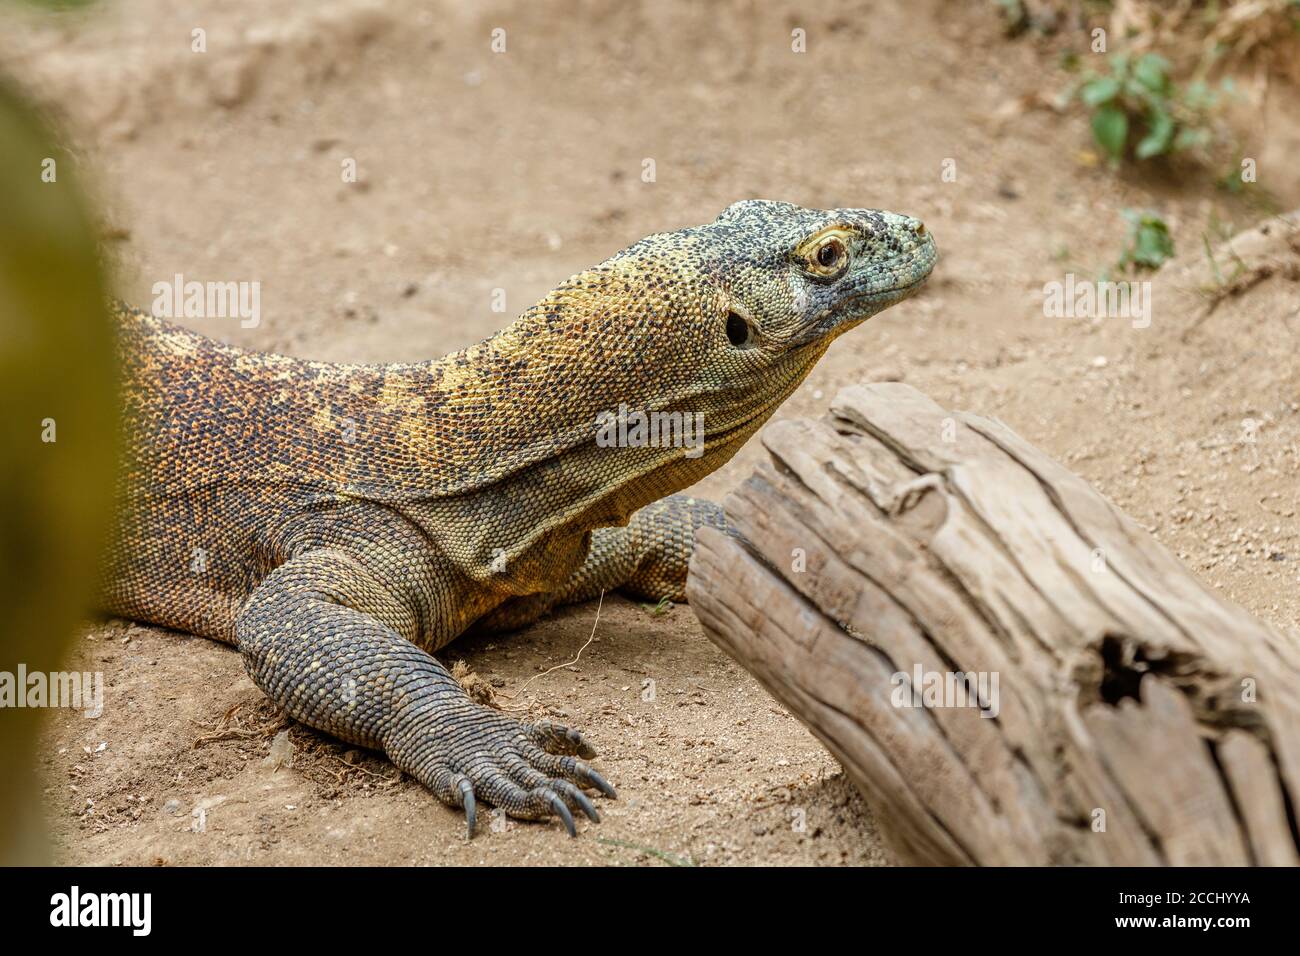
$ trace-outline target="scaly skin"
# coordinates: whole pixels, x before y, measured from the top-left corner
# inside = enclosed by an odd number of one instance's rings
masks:
[[[494,337],[441,359],[414,364],[336,365],[243,351],[124,308],[120,335],[128,450],[118,487],[120,522],[106,560],[103,606],[111,612],[237,645],[253,681],[294,718],[352,743],[382,750],[447,804],[465,808],[471,835],[479,799],[521,818],[559,817],[573,834],[573,809],[599,819],[583,788],[615,792],[583,759],[595,753],[578,732],[545,722],[529,725],[474,703],[431,653],[469,629],[516,629],[559,605],[616,588],[643,598],[681,600],[696,527],[724,524],[717,505],[675,494],[722,465],[795,389],[835,337],[918,288],[935,264],[935,245],[917,220],[873,210],[815,211],[772,201],[736,202],[711,224],[649,237],[567,281]],[[640,411],[703,413],[703,454],[676,447],[604,447],[596,441],[599,416],[623,406]]]

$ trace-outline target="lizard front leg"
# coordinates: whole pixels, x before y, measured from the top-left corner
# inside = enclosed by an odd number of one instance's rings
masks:
[[[704,526],[726,529],[724,511],[717,503],[677,493],[635,511],[626,526],[595,529],[587,559],[561,588],[508,602],[475,624],[474,630],[489,633],[513,630],[526,626],[559,606],[595,599],[602,591],[619,590],[634,598],[656,602],[665,599],[684,603],[686,578],[697,529]]]
[[[601,529],[594,534],[590,558],[593,579],[601,577],[598,566],[616,563],[620,554],[632,554],[634,563],[631,573],[615,586],[632,597],[653,601],[667,599],[680,603],[685,602],[685,588],[690,559],[694,548],[696,531],[703,525],[725,530],[727,526],[723,509],[714,502],[682,494],[676,494],[652,503],[634,514],[626,527]]]
[[[526,724],[471,701],[461,686],[439,662],[412,642],[418,631],[418,613],[350,552],[324,547],[295,557],[275,569],[255,590],[236,619],[236,639],[251,679],[295,719],[352,743],[383,750],[396,765],[423,783],[443,802],[465,809],[470,836],[474,830],[476,801],[481,798],[516,817],[530,819],[559,816],[572,836],[576,833],[570,808],[583,810],[594,822],[600,817],[581,787],[593,787],[614,798],[613,788],[579,758],[596,754],[578,732],[549,722]]]

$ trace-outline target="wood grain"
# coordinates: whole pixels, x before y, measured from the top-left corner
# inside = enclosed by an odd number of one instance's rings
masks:
[[[710,637],[749,670],[820,737],[864,793],[900,858],[921,864],[1292,865],[1298,863],[1295,809],[1300,793],[1300,645],[1205,587],[1161,545],[1082,480],[996,421],[946,410],[909,386],[890,383],[849,388],[838,395],[827,419],[775,422],[762,435],[769,458],[724,504],[735,534],[703,530],[692,561],[687,597]],[[945,681],[948,694],[929,701],[914,695],[932,681]],[[988,699],[969,694],[953,674],[967,675]]]

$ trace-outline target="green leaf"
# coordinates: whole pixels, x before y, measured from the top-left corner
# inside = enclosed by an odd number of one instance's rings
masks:
[[[1094,113],[1091,122],[1092,131],[1097,142],[1114,160],[1119,160],[1122,156],[1128,133],[1129,120],[1126,114],[1119,108],[1113,105],[1106,105]]]
[[[1122,93],[1127,99],[1153,105],[1157,104],[1165,98],[1159,94],[1155,94],[1132,78],[1124,80]]]
[[[673,608],[673,603],[670,598],[664,597],[655,605],[644,603],[640,605],[642,609],[651,614],[657,616],[663,615]]]
[[[1219,96],[1217,92],[1209,88],[1203,80],[1194,80],[1185,87],[1182,96],[1182,101],[1188,109],[1198,113],[1212,109],[1218,102]]]
[[[1175,123],[1172,117],[1162,109],[1155,109],[1151,115],[1147,134],[1138,144],[1135,149],[1135,155],[1140,159],[1145,159],[1168,152],[1175,132]]]
[[[1174,255],[1174,246],[1166,224],[1156,213],[1134,209],[1123,209],[1122,214],[1129,224],[1129,231],[1126,245],[1116,266],[1122,272],[1131,266],[1142,268],[1155,268]]]
[[[1205,129],[1184,127],[1178,131],[1173,141],[1172,147],[1175,152],[1204,146],[1210,142],[1210,132]]]
[[[1164,221],[1154,216],[1143,216],[1138,225],[1134,237],[1133,247],[1130,257],[1134,263],[1150,268],[1155,268],[1174,255],[1173,242]]]
[[[1164,58],[1154,53],[1147,53],[1138,59],[1133,70],[1135,80],[1153,93],[1163,93],[1167,88],[1169,80],[1168,73],[1170,64]]]
[[[1080,94],[1082,100],[1088,107],[1096,107],[1113,99],[1120,92],[1121,86],[1120,82],[1112,77],[1099,77],[1083,85]]]

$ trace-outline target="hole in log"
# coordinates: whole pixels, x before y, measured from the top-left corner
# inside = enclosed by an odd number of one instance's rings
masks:
[[[1140,683],[1147,674],[1164,677],[1186,697],[1193,708],[1198,721],[1208,728],[1219,730],[1238,728],[1250,730],[1268,745],[1269,733],[1261,711],[1254,703],[1245,703],[1241,696],[1241,676],[1214,673],[1204,669],[1204,661],[1193,655],[1174,652],[1164,648],[1154,653],[1127,635],[1108,634],[1093,648],[1102,661],[1100,677],[1093,667],[1076,669],[1074,676],[1085,698],[1090,688],[1104,704],[1115,706],[1125,698],[1141,703]]]
[[[1126,639],[1113,635],[1106,635],[1101,642],[1100,651],[1103,667],[1099,690],[1102,701],[1113,706],[1126,697],[1140,702],[1140,686],[1142,678],[1149,673],[1175,673],[1176,669],[1170,660],[1152,660],[1148,658],[1143,648]]]

